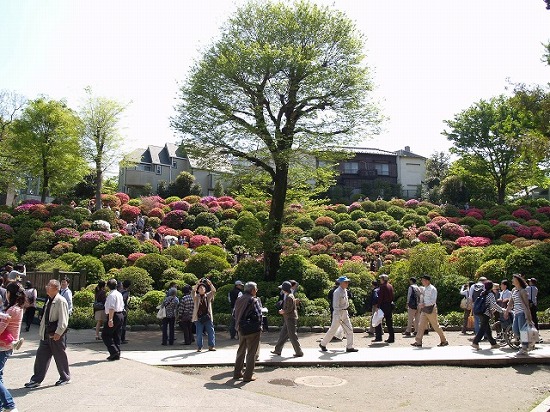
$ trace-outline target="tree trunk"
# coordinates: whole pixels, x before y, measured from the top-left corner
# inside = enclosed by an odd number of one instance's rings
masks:
[[[96,163],[96,174],[95,181],[96,185],[95,192],[95,202],[96,210],[100,210],[102,207],[101,195],[102,189],[102,178],[103,172],[101,167],[101,163],[100,161]]]
[[[280,237],[283,221],[284,207],[286,198],[288,183],[288,171],[289,167],[288,163],[284,163],[277,166],[274,182],[274,188],[271,203],[269,218],[266,228],[263,241],[264,253],[264,266],[265,280],[272,281],[276,279],[276,275],[280,265],[280,256],[282,249],[280,243]]]
[[[46,199],[48,192],[49,180],[49,176],[45,174],[44,174],[43,178],[41,194],[41,201],[42,203],[46,203]]]
[[[497,185],[497,202],[499,205],[504,203],[505,199],[505,192],[506,188],[504,184],[500,183],[502,184]]]

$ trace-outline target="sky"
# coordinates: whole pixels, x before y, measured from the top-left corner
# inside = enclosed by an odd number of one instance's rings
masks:
[[[219,28],[244,0],[156,0],[79,1],[71,0],[1,0],[0,5],[0,89],[15,91],[30,99],[43,95],[56,99],[64,99],[75,110],[85,97],[84,88],[90,86],[95,94],[128,104],[122,123],[122,133],[126,139],[126,150],[178,141],[177,133],[170,128],[170,117],[174,115],[179,85],[185,80],[191,66],[219,34]],[[427,157],[436,151],[448,151],[450,143],[441,133],[445,128],[444,122],[477,101],[504,93],[509,83],[546,84],[550,81],[550,68],[540,61],[544,51],[541,43],[550,41],[550,13],[543,0],[463,0],[459,1],[315,0],[320,4],[328,5],[346,13],[366,37],[365,54],[376,88],[372,95],[386,118],[381,134],[373,137],[364,136],[363,146],[395,151],[409,145],[413,152]]]

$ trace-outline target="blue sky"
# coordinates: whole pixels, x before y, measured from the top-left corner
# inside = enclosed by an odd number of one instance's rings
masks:
[[[91,86],[95,94],[130,103],[122,122],[128,149],[178,140],[168,125],[177,98],[178,82],[184,81],[192,63],[217,35],[220,26],[231,12],[244,1],[211,0],[195,1],[169,0],[156,1],[126,0],[89,2],[69,0],[5,0],[0,3],[0,53],[3,63],[0,67],[0,89],[14,90],[30,98],[45,95],[57,99],[66,99],[70,106],[76,108],[84,97],[84,87]],[[541,43],[550,40],[550,14],[542,0],[471,0],[449,1],[317,0],[346,12],[366,38],[366,55],[377,88],[374,94],[387,118],[381,135],[364,142],[364,146],[393,150],[409,145],[414,152],[426,156],[449,148],[449,142],[440,134],[444,127],[443,122],[476,101],[505,92],[507,81],[544,84],[550,80],[550,68],[540,62],[543,51]]]

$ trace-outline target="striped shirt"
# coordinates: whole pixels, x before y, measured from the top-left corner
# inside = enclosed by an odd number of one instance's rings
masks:
[[[512,291],[512,298],[511,298],[513,302],[513,311],[514,315],[522,313],[524,313],[524,306],[522,302],[520,294],[520,290],[519,290],[515,288]]]
[[[493,313],[497,311],[503,314],[504,310],[504,309],[497,304],[496,301],[494,293],[490,292],[488,293],[487,293],[485,302],[486,304],[486,309],[484,313],[486,316],[490,317]]]

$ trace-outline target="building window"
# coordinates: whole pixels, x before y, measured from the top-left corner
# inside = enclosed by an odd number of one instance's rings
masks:
[[[177,167],[177,161],[173,160],[172,163],[172,167],[173,169],[177,169],[178,165]]]
[[[136,169],[142,171],[151,172],[151,166],[149,165],[142,164],[138,164],[136,167]]]
[[[389,164],[375,164],[375,168],[377,172],[378,175],[387,176],[389,176]]]
[[[357,174],[359,169],[359,165],[358,162],[345,162],[343,165],[343,173],[346,174]]]
[[[160,165],[156,165],[155,172],[158,175],[162,174],[162,166]]]

